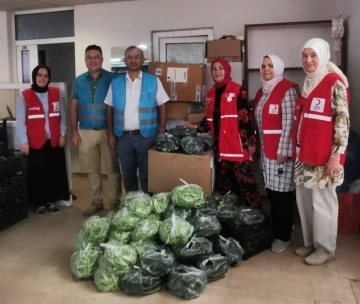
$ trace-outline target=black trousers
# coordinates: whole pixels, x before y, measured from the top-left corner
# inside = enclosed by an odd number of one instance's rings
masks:
[[[58,147],[52,147],[49,140],[41,149],[34,149],[30,148],[28,158],[28,170],[27,174],[28,192],[28,202],[36,207],[45,206],[49,203],[55,202],[59,200],[69,200],[70,196],[68,183],[65,153],[65,149]]]
[[[282,240],[280,241],[288,242],[290,239],[292,231],[293,221],[294,207],[295,199],[293,191],[289,192],[280,192],[266,189],[271,206],[271,211],[272,223],[274,231],[274,238]]]

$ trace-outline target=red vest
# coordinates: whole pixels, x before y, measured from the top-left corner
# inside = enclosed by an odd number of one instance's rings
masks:
[[[285,79],[284,79],[276,85],[263,107],[262,114],[262,125],[263,137],[264,153],[266,157],[272,160],[277,160],[277,153],[280,140],[282,132],[282,102],[284,98],[287,91],[292,87],[296,86],[296,84]],[[263,94],[262,88],[260,88],[257,93],[253,105],[253,111],[256,120],[256,109],[261,98]]]
[[[26,117],[27,135],[30,147],[36,149],[41,149],[44,145],[47,139],[46,135],[45,126],[46,121],[45,118],[45,113],[41,102],[34,91],[32,89],[28,89],[22,92],[25,101],[26,107]],[[58,146],[59,142],[60,132],[60,93],[58,88],[48,87],[48,115],[49,127],[51,136],[50,140],[53,147]]]
[[[242,162],[251,159],[248,150],[243,148],[239,131],[239,125],[237,103],[238,94],[240,93],[241,85],[235,83],[231,81],[229,81],[224,92],[221,97],[220,111],[221,115],[220,119],[219,142],[219,160],[225,160],[235,162]],[[213,87],[208,92],[206,98],[207,102],[206,109],[206,114],[208,125],[214,137],[213,114],[213,110],[215,102],[215,88]]]
[[[295,121],[292,134],[294,153],[294,158],[296,158],[296,151],[297,133],[299,128],[300,118],[302,115],[299,138],[300,144],[299,160],[305,164],[314,165],[323,165],[327,164],[332,153],[334,126],[334,119],[332,109],[331,110],[332,90],[333,86],[336,81],[341,79],[336,73],[329,73],[310,94],[307,98],[300,96],[297,102],[294,119]],[[345,153],[340,156],[340,164],[343,165],[345,160]],[[346,96],[349,102],[349,95]]]

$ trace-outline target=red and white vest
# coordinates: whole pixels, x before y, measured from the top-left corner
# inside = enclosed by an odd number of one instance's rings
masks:
[[[292,87],[298,86],[296,84],[285,79],[284,79],[276,85],[263,107],[261,120],[262,124],[263,137],[264,153],[267,158],[273,160],[277,160],[277,153],[280,140],[282,132],[282,102],[284,98],[287,91]],[[260,88],[257,93],[253,105],[253,112],[256,120],[256,109],[263,94],[262,88]]]
[[[252,159],[251,158],[248,150],[243,148],[239,130],[239,125],[237,103],[238,94],[240,93],[241,85],[237,84],[232,81],[229,81],[224,92],[221,97],[220,109],[221,115],[220,119],[219,142],[219,160],[225,160],[235,162],[241,162]],[[206,108],[206,114],[208,125],[214,137],[213,112],[215,101],[215,86],[208,91],[206,98],[207,103]]]
[[[306,164],[313,165],[323,165],[327,164],[332,153],[334,128],[334,118],[331,106],[332,95],[332,89],[335,82],[342,79],[337,74],[333,73],[329,73],[310,94],[307,99],[302,96],[299,97],[295,111],[295,121],[292,133],[293,142],[296,143],[298,130],[300,132],[299,137],[300,151],[298,156],[300,161]],[[340,156],[340,164],[343,165],[345,160],[345,153]],[[294,160],[296,157],[296,144],[293,145],[294,151]],[[349,94],[347,94],[348,103],[349,101]]]
[[[25,100],[26,108],[26,117],[27,135],[30,147],[36,149],[41,149],[44,145],[47,139],[45,127],[46,122],[44,109],[41,102],[35,92],[31,89],[28,89],[22,92]],[[51,138],[50,139],[52,147],[58,146],[60,134],[60,93],[58,88],[48,87],[48,118]]]

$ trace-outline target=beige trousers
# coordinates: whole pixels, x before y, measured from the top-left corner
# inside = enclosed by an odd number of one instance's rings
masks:
[[[121,182],[121,176],[119,163],[116,154],[115,150],[111,149],[108,142],[107,130],[79,130],[81,141],[80,149],[83,156],[88,176],[91,200],[93,204],[103,204],[103,192],[101,170],[101,158],[103,159],[108,176],[109,196],[110,204],[119,204],[120,200],[122,187]]]
[[[316,190],[308,189],[302,186],[296,186],[296,195],[298,208],[300,216],[304,241],[304,246],[309,246],[313,245],[317,249],[322,247],[331,253],[334,253],[336,249],[337,231],[338,223],[338,201],[336,191],[336,186],[329,186],[324,189],[318,189]]]

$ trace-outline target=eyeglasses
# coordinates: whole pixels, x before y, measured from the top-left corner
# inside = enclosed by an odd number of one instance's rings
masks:
[[[91,61],[89,60],[99,60],[103,58],[100,56],[96,56],[92,57],[88,56],[84,59]]]

